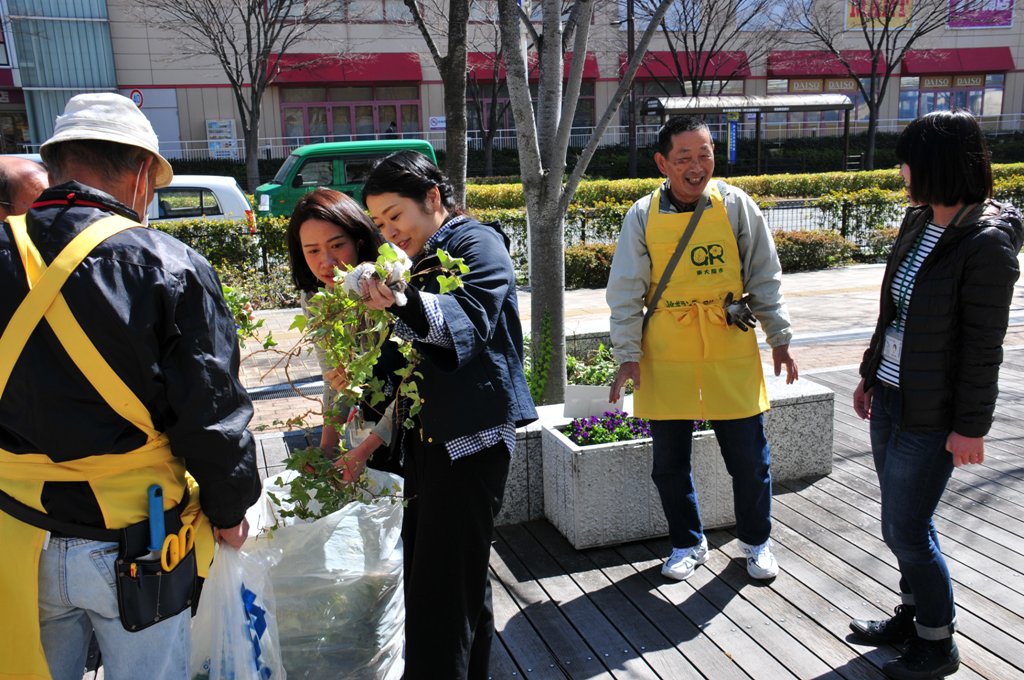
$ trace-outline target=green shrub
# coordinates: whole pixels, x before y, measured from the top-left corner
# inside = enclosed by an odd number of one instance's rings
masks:
[[[607,284],[612,260],[615,250],[615,244],[581,244],[566,248],[565,255],[565,289],[588,288],[604,288]]]
[[[239,267],[233,264],[223,263],[214,266],[223,285],[228,286],[245,295],[255,310],[287,308],[299,306],[299,295],[290,276],[290,269],[287,262],[277,262],[272,264],[268,272],[253,266]]]
[[[994,186],[993,195],[996,200],[1003,201],[1007,201],[1019,208],[1024,209],[1024,169],[1021,174],[1010,176],[997,176],[994,180]]]
[[[819,231],[774,232],[774,238],[783,272],[809,271],[844,265],[850,263],[855,247],[839,234],[833,231]]]
[[[614,359],[610,348],[601,343],[598,348],[581,359],[571,355],[566,355],[567,379],[568,384],[585,385],[610,385],[617,372],[619,365]]]
[[[854,191],[839,191],[831,192],[817,200],[814,205],[822,211],[822,228],[837,231],[846,239],[858,243],[864,242],[874,230],[886,227],[899,219],[906,207],[906,196],[904,191],[892,191],[874,188],[867,188]]]
[[[863,262],[885,262],[894,243],[899,230],[898,228],[884,228],[877,229],[869,233],[862,244],[857,254],[857,260]]]
[[[153,224],[154,228],[161,230],[190,246],[212,263],[229,262],[237,266],[254,265],[260,261],[260,244],[255,235],[251,234],[245,221],[240,220],[220,221],[201,218]]]

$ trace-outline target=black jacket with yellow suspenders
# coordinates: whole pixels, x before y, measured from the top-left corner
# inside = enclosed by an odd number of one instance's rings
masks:
[[[142,225],[118,214],[103,216],[116,208],[105,194],[91,190],[101,203],[76,202],[76,193],[55,194],[51,188],[34,207],[44,206],[49,193],[57,212],[49,213],[66,226],[70,207],[81,219],[69,229],[71,238],[47,264],[20,217],[8,220],[9,239],[0,240],[0,247],[12,245],[29,291],[11,316],[0,316],[0,323],[6,322],[0,341],[0,505],[0,545],[5,546],[5,559],[0,562],[0,597],[6,611],[0,619],[0,678],[44,678],[49,676],[38,635],[38,561],[50,533],[119,542],[117,595],[122,622],[128,630],[137,630],[176,613],[190,604],[194,574],[205,575],[213,553],[212,527],[201,509],[198,486],[185,469],[190,457],[174,455],[170,437],[155,426],[153,414],[128,383],[110,365],[84,328],[89,310],[72,311],[61,289],[77,269],[81,280],[97,263],[89,256],[105,241]],[[18,433],[4,395],[14,395],[9,403],[24,404],[26,366],[18,367],[18,378],[10,380],[27,344],[40,342],[41,327],[47,327],[66,354],[58,360],[70,361],[107,407],[144,435],[141,445],[125,450],[67,457],[57,451],[27,451],[25,443],[40,435],[29,427]],[[162,487],[167,530],[173,532],[184,522],[195,529],[195,549],[170,571],[140,559],[148,536],[147,489],[154,484]],[[74,521],[47,514],[54,494],[46,484],[86,484],[102,516],[103,526],[76,526]],[[259,488],[249,440],[245,442],[232,473],[239,486],[217,481],[210,490],[224,493],[242,509],[254,500]],[[54,428],[61,428],[62,414],[74,404],[54,404],[49,416]],[[137,293],[153,282],[123,281],[125,291]],[[112,332],[140,332],[129,325]],[[243,394],[240,412],[251,407]],[[222,524],[241,518],[224,514]],[[64,435],[72,442],[76,432],[67,430]],[[46,394],[45,385],[34,390]]]

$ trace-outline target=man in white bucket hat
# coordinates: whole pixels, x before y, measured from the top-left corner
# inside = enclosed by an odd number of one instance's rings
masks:
[[[0,476],[0,544],[6,548],[0,564],[0,672],[28,678],[81,678],[90,635],[96,633],[107,678],[190,678],[190,607],[196,599],[196,576],[205,576],[212,558],[214,539],[238,548],[248,533],[243,514],[260,493],[252,436],[246,429],[253,407],[237,378],[239,355],[234,322],[224,302],[215,272],[203,257],[174,238],[139,223],[157,188],[169,184],[173,174],[147,118],[129,99],[111,92],[73,96],[41,150],[51,181],[24,218],[13,217],[0,227]]]

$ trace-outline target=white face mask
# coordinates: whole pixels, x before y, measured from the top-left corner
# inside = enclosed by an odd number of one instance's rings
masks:
[[[148,173],[146,173],[146,183],[142,197],[143,203],[141,210],[135,207],[135,203],[137,199],[139,186],[145,168],[145,164],[141,164],[139,169],[133,191],[131,208],[140,216],[140,223],[144,226],[148,226],[148,204],[145,202],[148,195],[148,186],[149,182]]]

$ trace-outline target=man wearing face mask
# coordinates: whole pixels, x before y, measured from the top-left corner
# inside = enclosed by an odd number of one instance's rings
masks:
[[[0,675],[31,678],[81,678],[90,635],[95,631],[108,677],[190,678],[190,606],[195,598],[196,575],[204,576],[213,557],[214,540],[238,549],[248,533],[243,514],[260,493],[252,435],[246,430],[253,408],[237,377],[239,355],[234,322],[223,300],[216,273],[201,255],[164,233],[142,227],[156,187],[167,186],[173,174],[148,120],[129,99],[110,92],[74,96],[56,121],[54,134],[40,149],[52,182],[25,215],[0,226],[0,433],[0,543],[6,550],[0,565]],[[168,535],[194,537],[163,563],[157,554]]]

